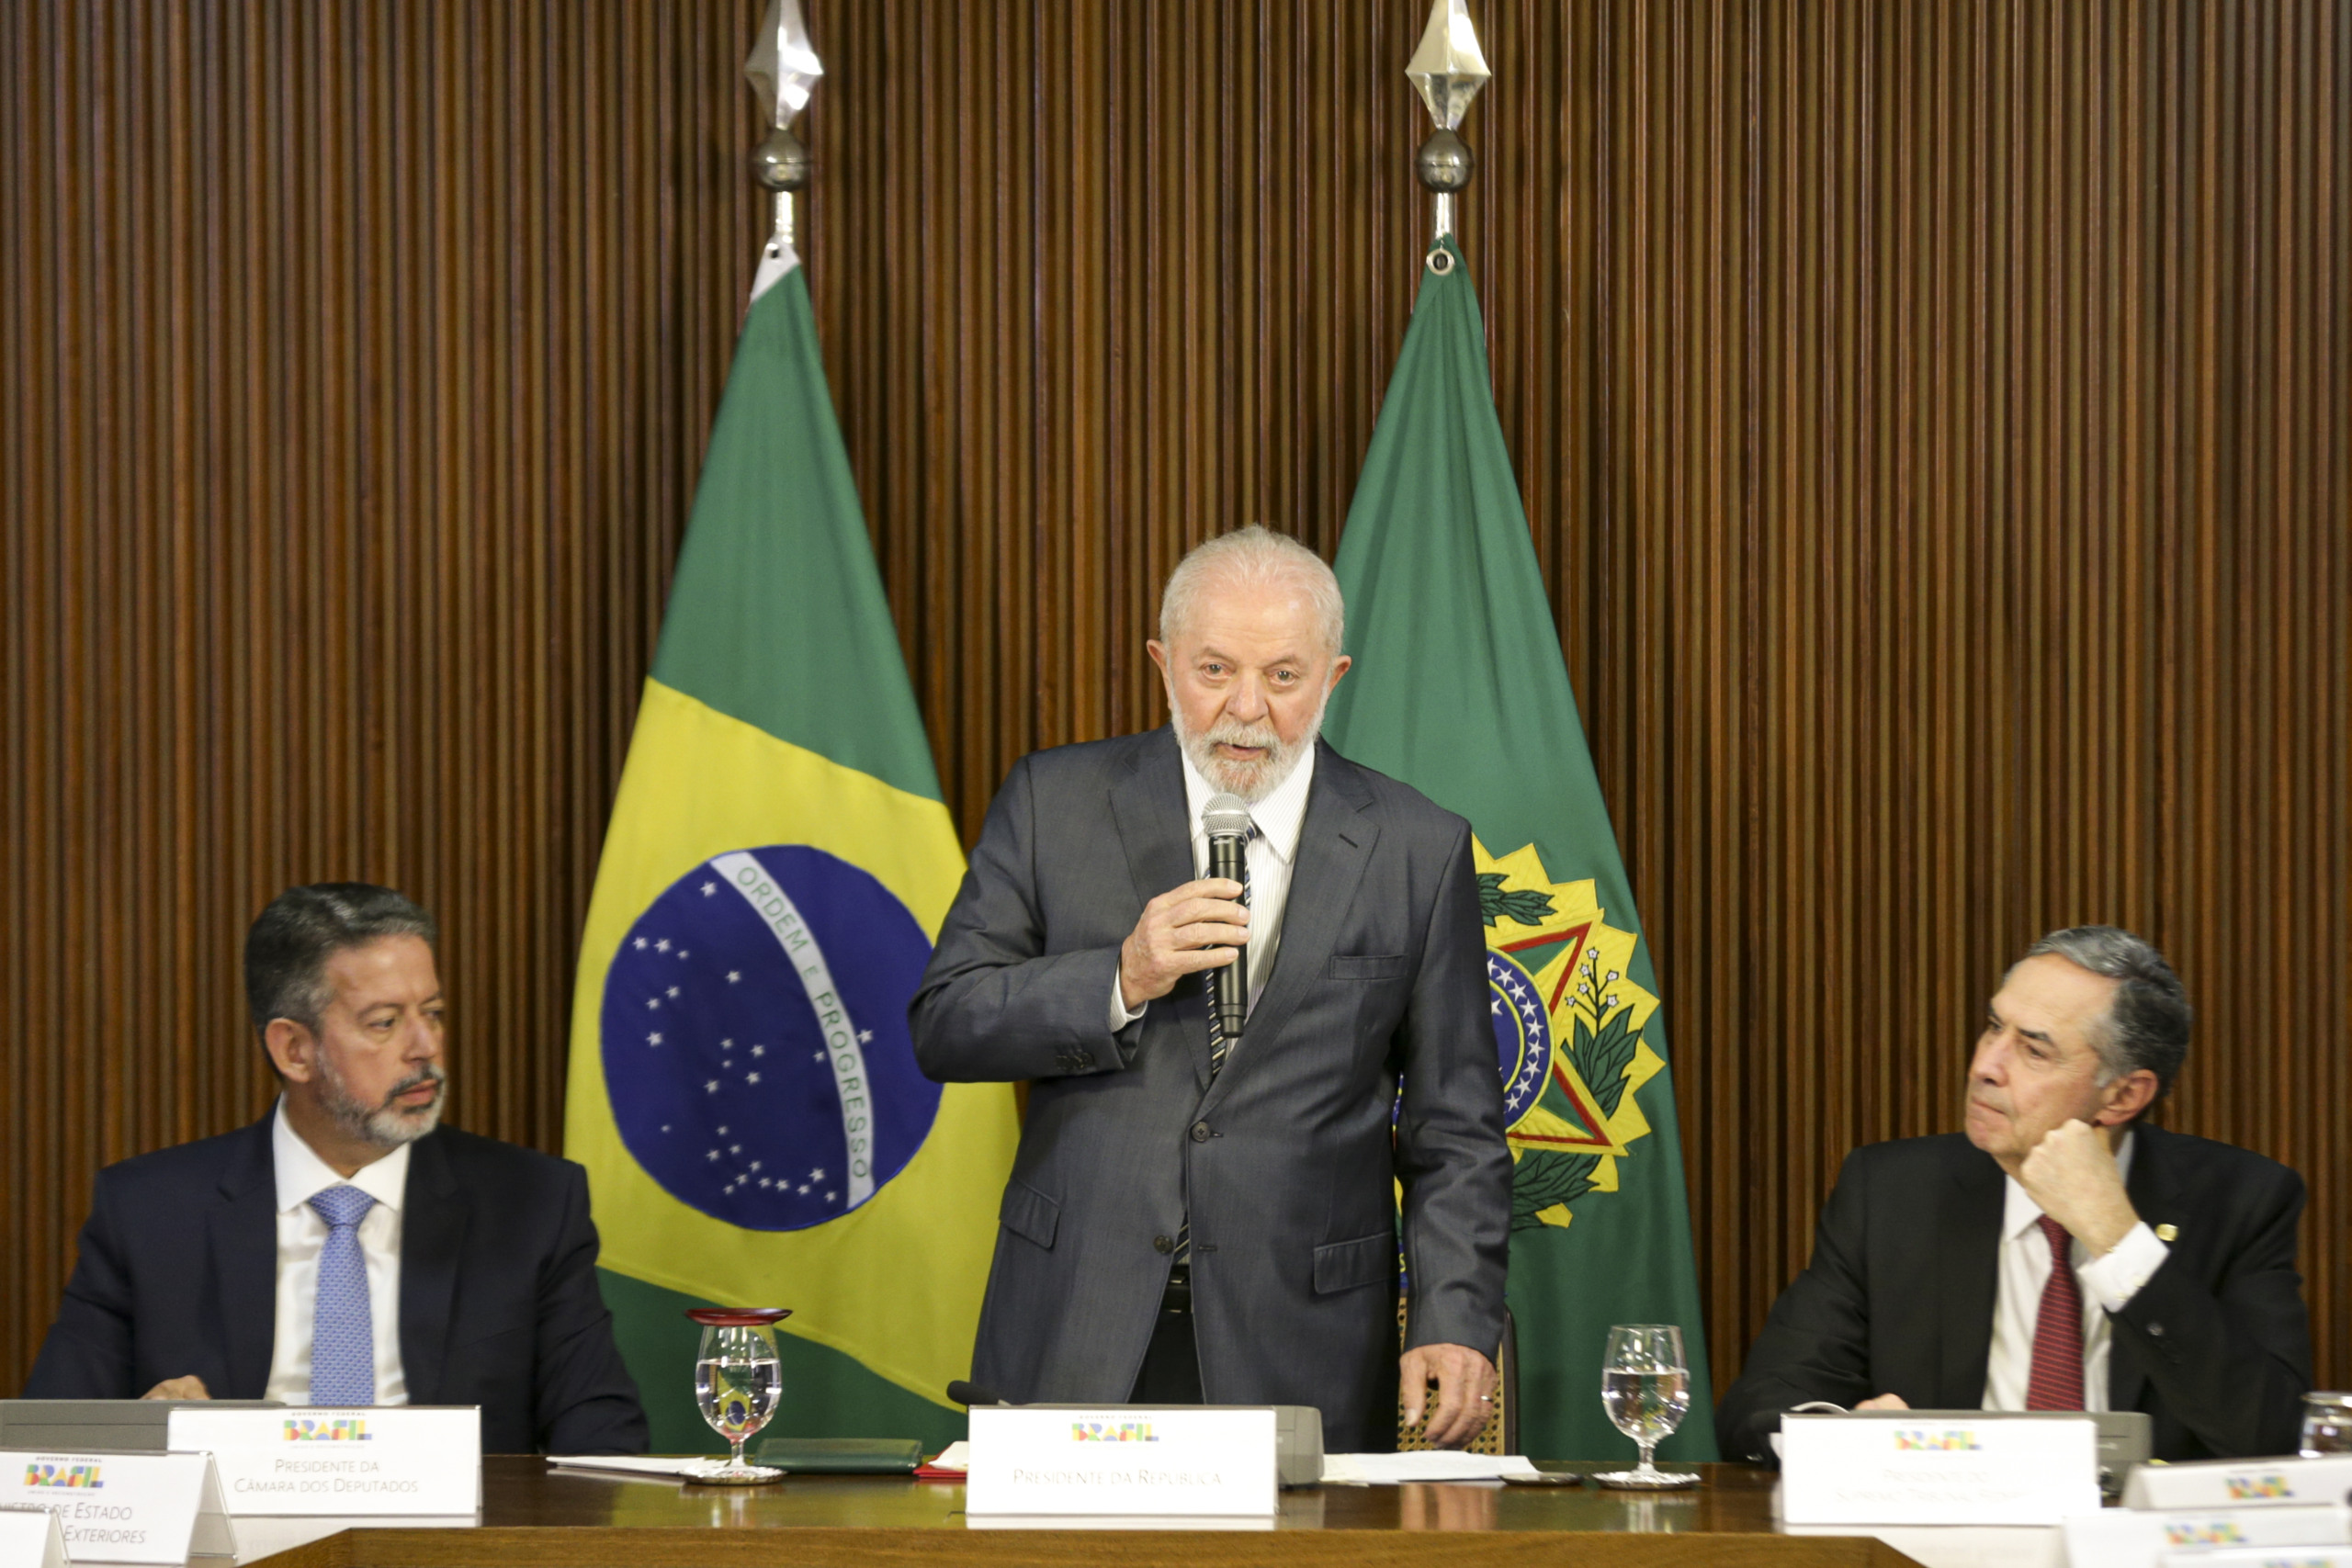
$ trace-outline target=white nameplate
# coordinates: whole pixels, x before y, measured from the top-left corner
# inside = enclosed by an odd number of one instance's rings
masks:
[[[2352,1511],[2336,1505],[2274,1506],[2151,1512],[2118,1508],[2069,1517],[2063,1523],[2070,1562],[2079,1564],[2097,1564],[2098,1568],[2157,1568],[2169,1553],[2185,1552],[2209,1553],[2217,1550],[2321,1546],[2352,1542]],[[2288,1560],[2300,1563],[2307,1553],[2288,1552]]]
[[[2055,1525],[2067,1516],[2098,1508],[2096,1427],[2090,1419],[1967,1421],[1963,1416],[1906,1422],[1891,1414],[1887,1418],[1792,1415],[1782,1424],[1782,1514],[1789,1524],[1918,1525]]]
[[[201,1454],[121,1453],[66,1454],[17,1450],[0,1452],[0,1504],[30,1506],[53,1514],[66,1551],[74,1562],[180,1565],[193,1556],[235,1556],[235,1540],[222,1506],[219,1481],[209,1459]]]
[[[68,1568],[68,1558],[61,1527],[53,1512],[23,1505],[0,1505],[0,1562],[17,1568]]]
[[[2124,1506],[2131,1508],[2187,1509],[2292,1504],[2335,1504],[2346,1502],[2352,1490],[2352,1456],[2315,1459],[2281,1458],[2136,1466],[2126,1483]]]
[[[479,1511],[481,1494],[481,1430],[479,1407],[393,1406],[220,1410],[177,1407],[170,1415],[169,1439],[174,1450],[209,1451],[217,1461],[229,1510],[237,1515],[315,1516],[466,1516]]]
[[[978,1406],[971,1409],[966,1505],[969,1516],[1273,1517],[1278,1507],[1276,1416],[1272,1407]]]

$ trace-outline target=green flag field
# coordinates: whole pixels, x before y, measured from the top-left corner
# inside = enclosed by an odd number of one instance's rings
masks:
[[[1713,1459],[1708,1371],[1665,1031],[1653,966],[1585,739],[1493,400],[1477,298],[1449,237],[1450,270],[1427,271],[1334,562],[1346,599],[1353,671],[1333,694],[1325,732],[1341,753],[1406,782],[1473,823],[1487,925],[1491,1006],[1515,1174],[1509,1288],[1521,1359],[1521,1447],[1549,1459],[1633,1458],[1634,1445],[1607,1421],[1600,1400],[1604,1344],[1611,1324],[1666,1323],[1682,1327],[1693,1397],[1690,1413],[1660,1457]]]

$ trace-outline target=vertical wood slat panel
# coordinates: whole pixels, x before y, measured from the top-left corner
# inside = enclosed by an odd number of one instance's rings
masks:
[[[1804,0],[1478,0],[1494,80],[1465,127],[1483,165],[1461,209],[1503,417],[1566,656],[1665,987],[1710,1331],[1722,1377],[1807,1248],[1818,1201],[1853,1143],[1953,1126],[1972,1021],[2001,964],[2041,928],[2093,918],[2132,924],[2174,953],[2204,1021],[2173,1122],[2288,1158],[2312,1179],[2305,1260],[2325,1383],[2352,1376],[2346,1103],[2352,1091],[2352,582],[2351,330],[2352,6],[2339,0],[1861,6]],[[137,7],[50,1],[0,9],[0,712],[10,763],[0,787],[0,1082],[16,1108],[0,1157],[0,1390],[21,1375],[52,1309],[96,1165],[254,1114],[266,1077],[239,1022],[236,942],[254,908],[288,881],[348,874],[400,882],[444,917],[466,1123],[556,1146],[573,942],[765,210],[741,173],[758,122],[737,72],[759,3]],[[1426,123],[1400,77],[1426,6],[1276,0],[1201,6],[807,0],[827,74],[804,129],[818,162],[804,243],[842,422],[951,807],[969,834],[1008,762],[1028,749],[1156,723],[1163,709],[1142,645],[1168,565],[1208,532],[1263,520],[1332,549],[1411,305],[1427,213],[1408,170]]]
[[[14,1392],[52,1314],[98,1164],[238,1124],[266,1105],[266,1069],[242,1020],[241,932],[269,895],[293,881],[356,876],[402,885],[437,911],[448,934],[443,969],[463,1021],[454,1063],[458,1118],[495,1135],[556,1147],[573,948],[667,577],[764,213],[741,164],[755,115],[737,75],[752,7],[410,6],[356,0],[319,6],[18,5],[0,9],[0,598],[6,773],[0,776],[0,1086],[10,1103],[0,1161],[0,1392]]]

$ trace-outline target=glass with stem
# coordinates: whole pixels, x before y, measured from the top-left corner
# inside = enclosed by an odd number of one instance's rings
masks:
[[[1602,1401],[1612,1424],[1639,1445],[1640,1461],[1634,1470],[1596,1472],[1589,1479],[1601,1485],[1646,1490],[1665,1490],[1696,1485],[1701,1478],[1695,1473],[1659,1471],[1652,1461],[1656,1445],[1678,1427],[1690,1406],[1689,1380],[1679,1327],[1666,1325],[1613,1325],[1609,1334],[1602,1372]]]
[[[780,1365],[775,1325],[790,1314],[787,1308],[707,1308],[690,1310],[686,1314],[703,1326],[695,1371],[697,1405],[707,1423],[733,1446],[729,1461],[694,1478],[701,1483],[759,1484],[782,1479],[783,1470],[746,1463],[744,1442],[766,1425],[775,1410],[781,1393]]]

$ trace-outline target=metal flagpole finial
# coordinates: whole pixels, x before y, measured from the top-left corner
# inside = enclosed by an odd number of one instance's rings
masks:
[[[1441,274],[1452,268],[1453,257],[1434,243],[1453,230],[1453,197],[1468,184],[1476,166],[1474,154],[1456,131],[1464,115],[1490,75],[1464,0],[1433,0],[1427,28],[1406,72],[1426,103],[1437,129],[1417,153],[1416,173],[1421,183],[1435,194],[1434,237],[1428,265]]]
[[[752,155],[753,180],[774,195],[775,213],[772,254],[790,246],[793,241],[792,195],[807,184],[810,167],[808,152],[788,125],[807,105],[813,85],[823,73],[822,65],[811,46],[797,0],[771,0],[744,71],[773,128]]]

